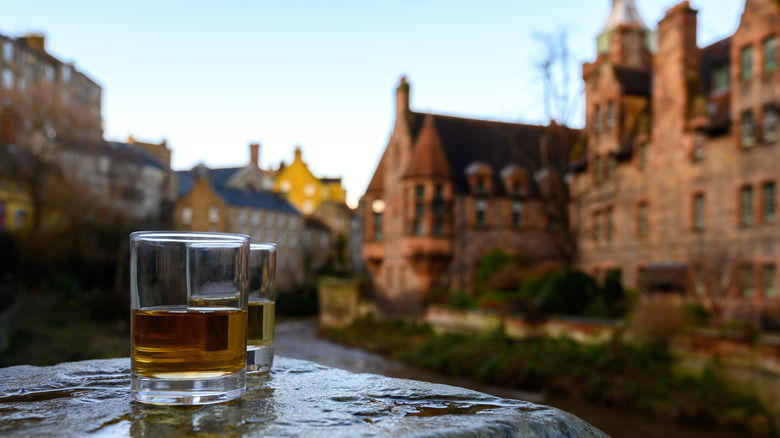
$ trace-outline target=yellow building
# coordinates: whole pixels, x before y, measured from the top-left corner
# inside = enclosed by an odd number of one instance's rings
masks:
[[[286,195],[287,199],[306,216],[311,216],[323,201],[331,201],[339,203],[346,203],[346,193],[341,184],[341,178],[319,178],[313,175],[302,158],[301,149],[298,145],[295,150],[294,161],[288,166],[280,168],[274,181],[273,190]]]
[[[31,226],[33,215],[33,209],[32,200],[25,185],[21,182],[5,179],[0,179],[0,231],[12,231]]]

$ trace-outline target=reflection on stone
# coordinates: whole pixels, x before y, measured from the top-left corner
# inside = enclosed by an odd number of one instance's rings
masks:
[[[277,357],[273,373],[248,377],[246,395],[229,403],[203,406],[181,407],[145,405],[132,401],[129,395],[129,359],[87,361],[62,364],[52,367],[19,366],[0,369],[0,435],[70,436],[87,433],[116,436],[166,436],[226,434],[231,436],[298,435],[356,436],[361,435],[396,435],[543,436],[600,437],[604,434],[571,414],[549,407],[516,400],[503,399],[457,387],[365,374],[356,374],[308,362]]]

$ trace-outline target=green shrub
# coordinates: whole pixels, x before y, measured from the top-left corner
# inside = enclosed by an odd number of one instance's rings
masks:
[[[596,300],[600,292],[597,284],[593,278],[580,271],[570,271],[552,276],[544,285],[539,297],[541,310],[546,313],[555,313],[569,315],[582,315],[585,309]]]

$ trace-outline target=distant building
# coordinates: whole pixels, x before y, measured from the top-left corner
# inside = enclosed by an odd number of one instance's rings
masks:
[[[572,129],[562,150],[544,147],[546,135],[557,128],[461,118],[414,112],[409,109],[409,85],[404,77],[397,89],[396,114],[394,128],[385,150],[362,199],[363,261],[373,276],[374,288],[382,313],[413,314],[420,311],[426,296],[436,287],[451,290],[473,290],[476,265],[489,250],[498,249],[510,254],[521,255],[532,262],[557,261],[558,255],[539,194],[545,178],[563,178],[544,165],[547,158],[564,156],[578,134]]]
[[[275,177],[273,188],[275,192],[283,193],[293,205],[307,216],[311,216],[317,209],[322,202],[327,201],[346,203],[346,193],[341,184],[341,178],[319,178],[314,175],[303,160],[301,149],[298,145],[295,150],[294,160],[287,166],[281,166]]]
[[[41,132],[47,140],[61,139],[94,142],[102,139],[102,88],[92,79],[75,68],[73,64],[61,61],[45,51],[45,37],[41,34],[30,34],[17,38],[0,35],[0,142],[30,146],[34,144],[34,132]]]
[[[281,290],[291,290],[304,284],[306,273],[303,239],[304,233],[304,218],[299,211],[282,196],[268,190],[271,184],[267,172],[257,168],[258,146],[253,144],[250,148],[251,159],[248,165],[240,167],[211,169],[201,164],[191,170],[178,172],[178,198],[174,211],[174,227],[181,230],[229,232],[250,235],[255,242],[270,242],[277,244],[277,287]]]
[[[746,0],[739,26],[732,36],[703,48],[697,45],[697,13],[686,0],[667,10],[656,31],[656,47],[651,46],[650,32],[639,15],[633,0],[615,0],[607,24],[597,38],[598,58],[582,67],[585,84],[587,149],[580,160],[572,188],[578,202],[580,266],[597,275],[609,269],[621,269],[624,283],[647,290],[675,291],[713,304],[715,296],[763,307],[778,305],[778,267],[780,263],[780,231],[778,219],[778,112],[780,108],[780,73],[778,69],[778,39],[780,35],[780,4],[774,0]],[[671,279],[664,284],[653,284],[659,278]]]

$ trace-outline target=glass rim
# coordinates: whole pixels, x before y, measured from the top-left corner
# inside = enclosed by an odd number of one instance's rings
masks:
[[[267,250],[271,252],[275,252],[277,248],[277,244],[268,242],[250,242],[250,251],[253,250]]]
[[[212,242],[220,243],[231,242],[238,242],[242,243],[250,241],[250,236],[244,234],[213,232],[185,231],[137,231],[130,233],[130,240],[135,241],[164,242],[179,242],[183,243],[192,242],[199,242],[203,243]]]

